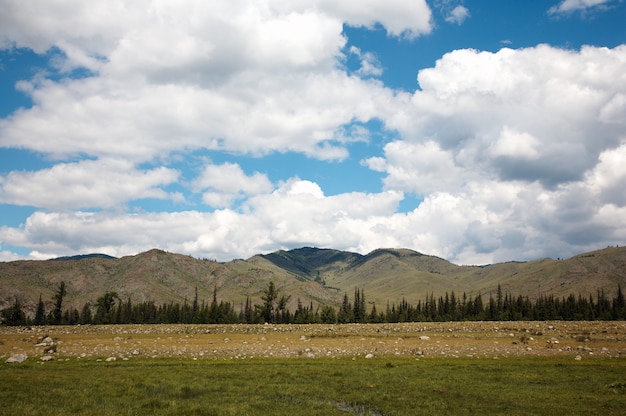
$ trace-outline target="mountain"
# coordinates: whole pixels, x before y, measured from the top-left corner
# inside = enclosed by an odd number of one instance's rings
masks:
[[[51,261],[62,261],[81,260],[87,258],[103,258],[114,259],[115,257],[100,253],[91,253],[93,254],[88,254],[69,256],[65,256],[52,259],[49,260]]]
[[[330,249],[305,247],[297,249],[256,255],[246,260],[240,259],[222,263],[154,249],[137,255],[118,258],[100,255],[82,255],[48,261],[17,261],[0,263],[0,309],[10,306],[17,297],[29,312],[33,312],[40,295],[50,310],[53,297],[61,281],[66,282],[67,292],[65,306],[80,308],[87,302],[93,303],[106,292],[114,291],[123,299],[131,298],[133,302],[153,301],[157,303],[193,301],[196,293],[200,302],[211,302],[215,290],[219,300],[232,301],[237,309],[249,298],[258,304],[264,290],[272,280],[281,293],[291,295],[288,307],[293,310],[299,300],[304,303],[339,305],[345,292],[352,298],[355,288],[363,289],[366,301],[380,305],[399,302],[403,299],[414,303],[430,294],[437,296],[453,291],[459,296],[463,293],[474,296],[480,292],[484,297],[495,293],[498,286],[515,296],[520,294],[534,299],[541,295],[566,296],[570,294],[595,295],[601,289],[612,298],[619,284],[626,288],[626,247],[612,247],[578,255],[566,260],[543,259],[527,262],[511,262],[482,266],[459,266],[440,258],[405,249],[378,249],[366,255]]]

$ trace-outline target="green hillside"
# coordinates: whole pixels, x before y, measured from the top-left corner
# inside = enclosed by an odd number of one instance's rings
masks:
[[[499,284],[505,292],[535,299],[542,295],[566,296],[570,294],[595,295],[601,289],[612,297],[619,284],[626,288],[626,247],[613,247],[578,255],[566,260],[543,259],[529,262],[512,262],[483,266],[458,266],[440,258],[405,249],[378,249],[366,255],[336,250],[307,247],[255,256],[248,259],[222,263],[156,250],[117,259],[98,256],[86,256],[54,261],[17,261],[0,263],[0,309],[12,304],[17,298],[27,311],[32,313],[40,296],[51,307],[54,294],[60,282],[65,281],[67,288],[66,305],[79,308],[87,302],[94,302],[106,292],[114,291],[123,299],[131,298],[133,302],[153,301],[158,304],[191,302],[197,292],[199,301],[210,302],[215,290],[219,299],[230,302],[238,309],[248,298],[257,303],[269,282],[273,281],[280,292],[290,295],[288,307],[293,309],[298,302],[339,306],[345,292],[351,295],[356,288],[362,289],[367,303],[380,305],[399,302],[404,299],[414,303],[430,294],[437,296],[453,291],[458,295],[465,293],[469,296],[495,294]]]

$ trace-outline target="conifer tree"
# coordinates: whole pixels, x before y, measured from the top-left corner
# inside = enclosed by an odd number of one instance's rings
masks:
[[[80,316],[80,323],[84,325],[93,323],[92,322],[92,317],[91,306],[89,302],[88,302],[83,305]]]
[[[21,302],[19,300],[16,295],[15,299],[15,303],[11,306],[0,311],[0,317],[2,322],[6,325],[13,326],[17,326],[27,324],[27,318],[22,308]]]
[[[40,295],[36,312],[34,320],[34,325],[45,325],[46,323],[45,307],[41,294]]]
[[[332,306],[324,305],[321,309],[320,318],[321,322],[325,324],[332,324],[336,323],[337,319],[336,312],[334,308]]]
[[[63,320],[63,315],[62,307],[64,298],[66,294],[66,286],[64,281],[61,281],[57,291],[53,298],[55,305],[49,320],[51,324],[56,325],[60,325]]]
[[[260,306],[258,310],[261,318],[267,323],[271,323],[275,322],[274,317],[275,303],[277,302],[278,296],[278,292],[273,281],[270,281],[267,288],[263,291],[264,295],[260,298],[263,300],[263,305]]]
[[[354,315],[351,303],[350,302],[347,293],[345,293],[344,296],[341,307],[337,316],[338,323],[348,323],[354,321]]]

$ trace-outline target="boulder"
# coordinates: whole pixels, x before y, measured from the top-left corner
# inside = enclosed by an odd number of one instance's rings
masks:
[[[19,354],[15,354],[7,359],[6,362],[7,363],[21,363],[27,360],[28,356],[27,355],[22,353],[17,353]]]
[[[43,336],[38,339],[36,344],[35,345],[36,347],[45,346],[50,346],[55,345],[55,342],[51,337],[47,336]]]

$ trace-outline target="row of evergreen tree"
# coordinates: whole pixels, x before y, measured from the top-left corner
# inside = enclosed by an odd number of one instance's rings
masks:
[[[232,302],[218,301],[216,288],[211,303],[199,302],[197,292],[192,302],[156,304],[150,301],[133,303],[130,298],[123,300],[114,292],[107,292],[93,304],[87,302],[80,311],[75,308],[62,309],[66,293],[65,283],[61,282],[53,299],[54,308],[47,313],[41,295],[34,317],[28,316],[17,298],[13,305],[0,311],[0,319],[3,325],[146,324],[186,324],[285,323],[303,324],[310,323],[366,323],[485,320],[626,320],[626,305],[622,289],[618,286],[616,296],[612,298],[607,297],[603,290],[598,290],[596,296],[579,296],[558,297],[551,295],[542,296],[534,301],[522,296],[514,297],[498,288],[495,297],[491,295],[484,302],[481,293],[473,297],[464,293],[459,296],[452,292],[436,298],[432,293],[413,305],[404,299],[397,305],[388,303],[384,310],[379,311],[373,302],[367,311],[364,290],[356,288],[352,301],[346,292],[338,309],[325,305],[315,307],[312,303],[305,305],[298,298],[295,312],[286,308],[291,296],[279,293],[273,282],[269,283],[261,298],[262,304],[254,304],[250,298],[237,308]]]

